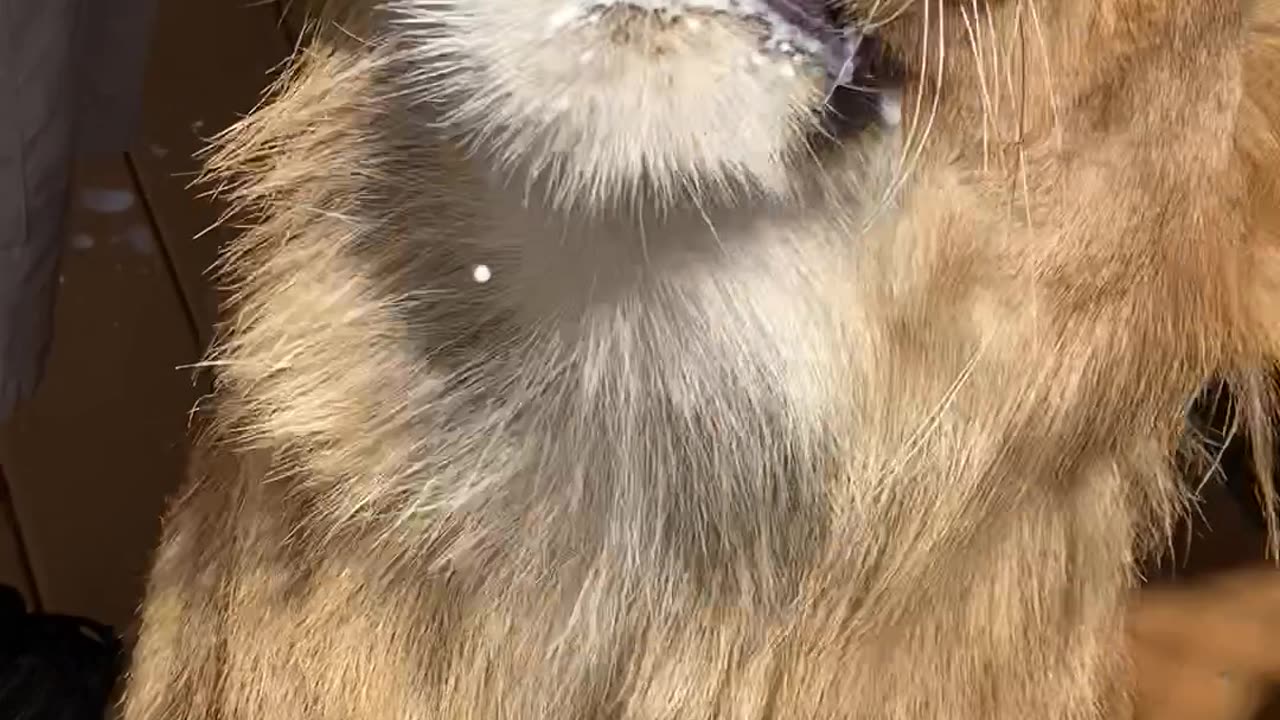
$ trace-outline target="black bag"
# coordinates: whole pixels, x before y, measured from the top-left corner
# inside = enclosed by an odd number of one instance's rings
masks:
[[[104,720],[122,664],[122,643],[111,627],[87,619],[63,615],[28,613],[22,595],[12,587],[0,585],[0,720]]]

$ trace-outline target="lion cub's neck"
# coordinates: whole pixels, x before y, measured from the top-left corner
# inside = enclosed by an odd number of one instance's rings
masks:
[[[574,355],[594,358],[605,366],[582,368],[644,383],[650,392],[706,402],[727,391],[766,394],[785,405],[775,411],[812,415],[831,390],[837,339],[846,336],[850,319],[832,302],[854,261],[855,229],[846,209],[765,202],[733,207],[692,202],[662,211],[641,209],[595,216],[557,212],[529,203],[514,193],[494,191],[494,223],[475,249],[481,277],[496,285],[496,296],[525,327],[548,333]],[[484,262],[489,251],[498,267]]]
[[[464,417],[471,440],[440,448],[450,467],[492,476],[481,489],[466,482],[457,486],[455,505],[483,503],[497,527],[514,527],[538,519],[537,530],[512,539],[512,553],[530,552],[534,563],[569,552],[585,557],[610,557],[611,576],[646,593],[690,592],[706,601],[778,602],[793,590],[821,543],[826,476],[835,461],[836,417],[851,395],[842,388],[856,319],[837,298],[849,279],[857,237],[844,212],[828,207],[691,207],[599,217],[556,213],[497,190],[477,205],[489,216],[474,239],[461,240],[456,252],[461,266],[484,267],[469,291],[484,299],[475,313],[503,319],[501,346],[484,344],[461,364],[467,374],[457,393],[499,387],[481,398],[442,403],[485,408]],[[502,453],[493,451],[495,435],[505,439]]]

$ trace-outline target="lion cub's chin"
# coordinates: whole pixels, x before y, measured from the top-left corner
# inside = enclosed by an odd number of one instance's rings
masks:
[[[503,172],[526,172],[549,185],[556,203],[632,201],[638,192],[652,192],[661,198],[749,187],[783,195],[793,166],[810,160],[831,87],[846,81],[856,64],[858,36],[822,15],[823,3],[774,0],[456,0],[399,0],[391,6],[414,36],[410,42],[422,59],[422,77],[408,79],[435,98],[446,97],[447,122],[478,149],[497,158]]]

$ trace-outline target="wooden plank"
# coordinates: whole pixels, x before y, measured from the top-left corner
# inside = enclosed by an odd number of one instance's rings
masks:
[[[80,167],[55,313],[55,332],[45,380],[33,398],[0,432],[0,463],[6,472],[40,596],[46,610],[84,615],[128,629],[141,594],[164,503],[183,477],[188,413],[199,394],[186,367],[197,359],[197,345],[177,289],[123,155],[114,155]]]
[[[129,154],[169,253],[202,345],[208,342],[218,300],[206,274],[232,229],[220,228],[204,233],[218,218],[223,208],[189,187],[201,167],[194,155],[207,144],[207,140],[252,109],[289,53],[276,6],[254,0],[185,0],[158,3],[151,60],[148,70],[141,140]]]

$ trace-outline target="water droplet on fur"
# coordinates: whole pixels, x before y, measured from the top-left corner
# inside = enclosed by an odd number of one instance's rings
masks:
[[[885,92],[880,98],[880,113],[883,120],[887,125],[895,127],[900,125],[902,120],[902,109],[901,98],[896,93],[890,92]]]
[[[556,31],[562,29],[574,20],[580,12],[577,6],[570,4],[564,6],[559,10],[551,15],[548,21],[549,30]]]

